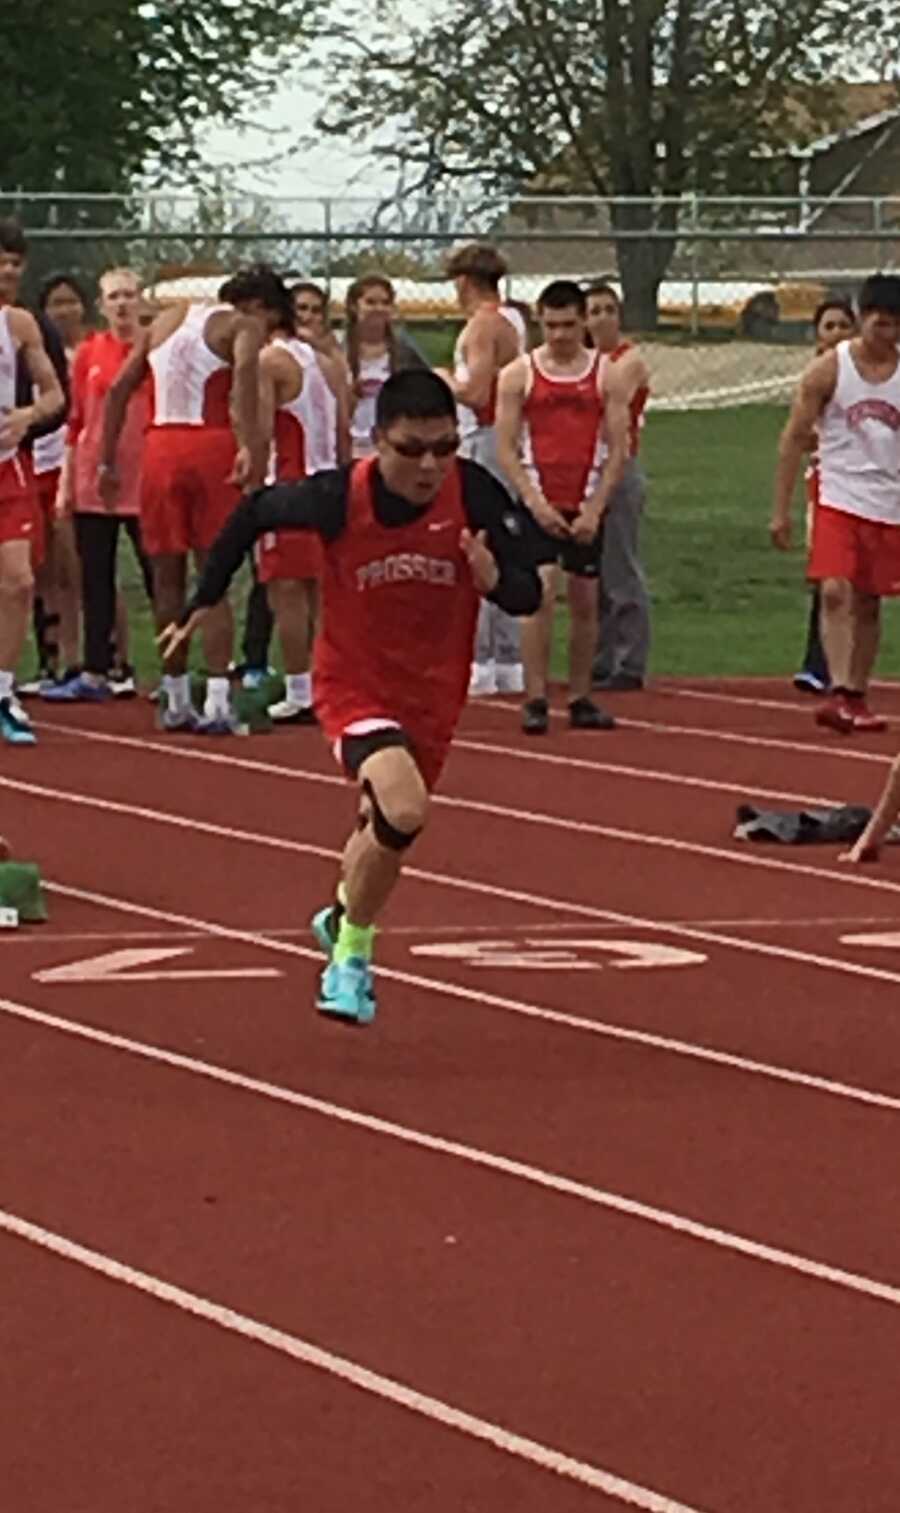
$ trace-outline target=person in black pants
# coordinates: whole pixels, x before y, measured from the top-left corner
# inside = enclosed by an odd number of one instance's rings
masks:
[[[807,635],[802,667],[793,677],[793,686],[802,692],[816,694],[827,692],[830,685],[830,672],[820,633],[821,594],[819,584],[814,584],[811,589]],[[842,298],[825,299],[814,312],[813,322],[817,356],[833,349],[841,342],[850,339],[856,331],[856,317],[852,306]],[[818,468],[815,453],[810,458],[806,476],[808,509],[811,517],[818,499]]]
[[[140,330],[141,284],[132,270],[116,268],[101,275],[99,305],[109,329],[93,333],[78,348],[72,370],[72,402],[61,488],[65,508],[72,513],[81,569],[84,637],[83,670],[41,694],[51,702],[101,702],[111,697],[109,675],[116,618],[116,563],[119,534],[123,526],[131,539],[149,598],[152,592],[149,564],[140,545],[139,510],[143,439],[149,416],[149,397],[144,389],[134,394],[128,410],[120,447],[119,487],[111,506],[99,494],[98,471],[105,399]]]

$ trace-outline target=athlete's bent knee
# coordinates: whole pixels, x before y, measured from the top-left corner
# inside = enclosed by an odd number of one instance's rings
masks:
[[[377,842],[387,850],[404,851],[412,845],[424,826],[427,808],[427,798],[424,794],[420,800],[415,797],[397,800],[390,805],[390,815],[383,809],[371,782],[367,779],[362,782],[362,790],[368,800],[369,808],[368,819]]]

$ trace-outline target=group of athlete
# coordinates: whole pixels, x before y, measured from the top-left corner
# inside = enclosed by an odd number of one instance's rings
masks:
[[[560,569],[567,577],[571,616],[568,720],[575,729],[609,729],[614,721],[592,700],[605,535],[616,514],[624,541],[635,540],[640,497],[636,459],[649,380],[641,354],[620,336],[618,299],[611,287],[554,280],[536,302],[542,341],[528,354],[522,311],[500,299],[506,265],[494,248],[472,245],[455,252],[448,265],[465,317],[452,370],[434,372],[395,329],[390,281],[374,273],[349,290],[343,347],[328,328],[326,294],[312,283],[289,288],[271,268],[256,265],[225,281],[216,306],[173,305],[120,341],[87,357],[68,432],[61,495],[98,520],[76,532],[83,562],[102,533],[103,591],[85,592],[85,664],[55,687],[57,698],[99,700],[110,696],[110,664],[116,639],[115,521],[139,508],[139,550],[152,562],[151,589],[164,664],[160,718],[166,730],[228,735],[235,727],[228,670],[234,641],[227,586],[251,553],[281,634],[287,672],[285,700],[272,716],[297,723],[317,721],[361,798],[335,897],[312,922],[327,959],[317,1003],[323,1013],[365,1024],[376,1012],[371,965],[375,925],[419,833],[466,697],[492,686],[526,693],[521,725],[530,736],[547,731],[550,634]],[[798,468],[812,452],[815,501],[810,577],[821,582],[822,637],[833,684],[819,720],[843,732],[879,728],[864,699],[875,651],[878,599],[900,589],[900,555],[894,542],[900,485],[900,279],[876,275],[861,292],[858,333],[816,360],[804,379],[781,445],[773,534],[777,545],[788,545],[790,500]],[[34,741],[31,725],[14,692],[14,673],[28,628],[37,516],[32,442],[59,423],[66,396],[35,321],[6,293],[0,308],[0,733],[15,745]],[[194,631],[202,635],[208,676],[202,713],[192,703],[185,658]],[[0,280],[24,259],[0,227]],[[638,591],[625,607],[646,646],[646,605]],[[611,665],[602,681],[625,689],[641,679]],[[188,558],[193,553],[200,576],[187,599]],[[877,828],[852,855],[856,861],[877,847]],[[315,624],[315,714],[308,663]]]

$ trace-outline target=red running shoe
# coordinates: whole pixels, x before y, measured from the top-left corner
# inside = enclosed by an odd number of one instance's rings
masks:
[[[835,694],[819,707],[815,715],[816,723],[844,734],[849,734],[864,727],[857,726],[854,708],[849,700],[842,694]]]
[[[880,732],[887,729],[887,721],[883,716],[873,713],[868,707],[865,700],[857,700],[849,703],[849,707],[853,721],[853,731],[861,733]]]

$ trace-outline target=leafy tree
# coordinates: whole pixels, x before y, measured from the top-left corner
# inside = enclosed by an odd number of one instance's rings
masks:
[[[266,90],[283,79],[285,49],[296,48],[315,0],[209,0],[67,0],[67,4],[48,7],[44,0],[10,0],[0,11],[0,55],[10,87],[0,92],[0,182],[6,191],[122,192],[140,178],[145,185],[195,178],[203,167],[199,139],[205,124],[215,119],[244,120]]]
[[[752,6],[741,0],[448,0],[412,21],[407,0],[352,1],[318,31],[332,43],[324,80],[327,98],[318,124],[332,134],[377,146],[425,190],[473,187],[485,197],[531,192],[607,196],[629,323],[647,329],[655,325],[658,288],[674,253],[683,198],[693,192],[725,195],[781,192],[779,152],[804,133],[809,139],[841,121],[840,92],[832,86],[851,56],[856,73],[882,58],[900,18],[900,0],[756,0]],[[595,223],[595,235],[603,240],[606,227]]]

